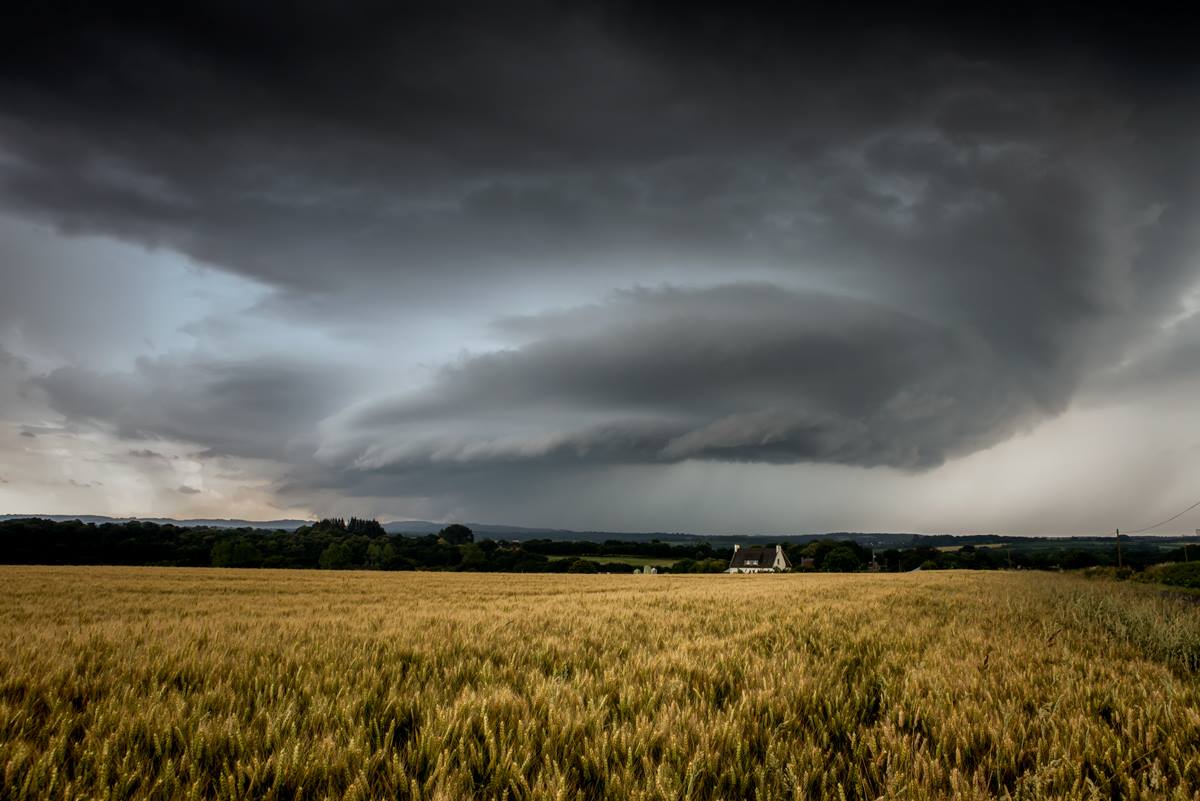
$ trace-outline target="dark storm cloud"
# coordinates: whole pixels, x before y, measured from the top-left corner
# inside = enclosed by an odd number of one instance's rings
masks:
[[[63,20],[63,29],[35,18],[33,26],[58,42],[50,49],[35,35],[21,37],[30,45],[8,55],[3,88],[4,195],[11,206],[52,220],[71,230],[94,230],[161,245],[285,286],[328,289],[332,270],[389,277],[405,285],[448,264],[470,270],[503,248],[513,261],[539,253],[545,246],[530,240],[548,226],[511,227],[512,214],[535,216],[574,191],[558,183],[562,170],[667,155],[669,138],[638,118],[661,98],[650,85],[641,90],[643,71],[610,50],[593,24],[572,15],[529,29],[518,15],[481,8],[411,13],[380,7],[376,13],[205,11],[175,27],[151,14]],[[521,188],[524,182],[549,170],[555,185]],[[591,116],[577,93],[605,97]],[[559,222],[577,216],[566,208]]]
[[[21,425],[20,437],[35,438],[42,436],[74,436],[77,432],[75,427],[71,425]],[[27,379],[32,385],[32,379]]]
[[[166,16],[153,11],[27,12],[25,33],[4,56],[1,191],[8,205],[73,230],[94,230],[173,248],[283,287],[337,295],[361,280],[444,296],[471,285],[480,271],[521,276],[580,270],[599,256],[794,265],[803,230],[778,230],[790,213],[822,214],[822,201],[885,204],[893,200],[845,172],[839,156],[891,133],[932,128],[934,142],[891,150],[908,171],[921,172],[923,145],[1026,145],[1045,155],[1088,134],[1088,122],[1122,105],[1084,85],[1121,87],[1124,51],[1093,35],[1031,46],[1029,66],[1011,70],[997,41],[989,41],[983,61],[930,19],[853,22],[852,13],[780,17],[779,9],[678,8],[646,15],[631,5],[565,7],[523,2],[512,8],[478,4],[415,11],[378,3],[349,13],[313,6],[283,11],[216,4]],[[1044,69],[1050,54],[1065,51],[1075,72]],[[976,35],[999,24],[963,18],[958,26]],[[933,153],[929,166],[940,173],[946,153]]]
[[[202,491],[196,488],[186,485],[182,485],[178,487],[177,491],[182,494],[188,495],[192,495],[201,494]]]
[[[1068,392],[1033,371],[1013,370],[980,337],[922,321],[875,304],[816,293],[794,293],[755,284],[700,290],[647,290],[622,294],[608,304],[553,317],[506,321],[505,326],[537,339],[517,349],[471,358],[447,368],[425,395],[365,405],[329,425],[322,456],[358,470],[583,462],[666,462],[692,458],[779,462],[812,461],[922,468],[996,442],[1019,426],[1063,408]]]
[[[50,406],[69,420],[102,424],[125,439],[167,439],[202,444],[213,454],[284,460],[309,437],[314,423],[338,408],[353,390],[343,371],[336,367],[321,368],[265,359],[233,363],[192,357],[182,358],[139,359],[132,373],[100,373],[80,367],[62,367],[34,380],[47,396]]]
[[[166,459],[170,458],[163,454],[149,449],[134,449],[128,451],[128,456],[138,459],[154,459],[152,460]]]
[[[1165,326],[1159,334],[1133,353],[1128,358],[1097,373],[1089,383],[1086,389],[1088,396],[1094,402],[1099,399],[1129,401],[1159,391],[1196,382],[1200,375],[1200,313],[1192,313]]]
[[[888,11],[780,15],[778,8],[563,6],[548,3],[409,10],[393,3],[357,8],[206,5],[170,17],[155,11],[27,11],[0,62],[0,204],[71,232],[96,232],[172,249],[266,283],[278,293],[257,308],[304,325],[392,321],[433,307],[452,325],[459,315],[493,319],[510,349],[472,355],[444,368],[425,391],[365,400],[361,383],[297,355],[286,363],[224,356],[142,359],[129,374],[65,366],[34,382],[66,418],[109,426],[121,437],[192,441],[214,454],[275,459],[294,468],[292,488],[387,494],[409,487],[438,493],[472,475],[497,485],[560,469],[703,459],[929,467],[998,442],[1067,408],[1084,379],[1152,339],[1196,277],[1196,151],[1188,31],[1165,18],[1080,19],[1010,13],[994,18]],[[552,297],[668,283],[678,287],[623,292],[595,306],[514,318],[508,306],[543,292]],[[357,375],[387,372],[383,359]]]
[[[35,438],[38,434],[49,433],[62,433],[62,427],[32,425],[25,421],[33,419],[42,406],[42,395],[31,382],[32,377],[28,363],[10,352],[0,342],[0,422],[14,423],[20,430],[20,437]]]

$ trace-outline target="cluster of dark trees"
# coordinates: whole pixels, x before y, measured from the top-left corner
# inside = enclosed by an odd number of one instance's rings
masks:
[[[733,551],[701,541],[685,543],[607,540],[598,542],[534,539],[523,542],[486,539],[477,542],[471,529],[455,523],[435,534],[412,536],[388,534],[376,520],[331,518],[293,530],[187,527],[138,521],[101,524],[31,518],[0,521],[0,563],[17,564],[135,565],[518,572],[629,573],[645,558],[664,560],[659,572],[714,573],[726,570]],[[873,550],[852,540],[824,539],[783,545],[796,569],[829,572],[853,572],[870,569],[891,572],[925,569],[1072,569],[1117,566],[1117,556],[1113,541],[1055,543],[1045,539],[990,548],[968,544],[946,550],[915,542],[913,547]],[[1153,543],[1129,542],[1122,548],[1121,565],[1136,570],[1164,562],[1186,562],[1188,554],[1182,546],[1168,551]]]
[[[729,552],[714,552],[708,544],[681,546],[657,543],[628,543],[624,549],[612,549],[611,544],[563,543],[541,540],[522,543],[492,540],[475,541],[472,530],[455,523],[435,534],[418,536],[389,535],[376,520],[330,518],[292,531],[243,528],[186,527],[138,521],[100,524],[30,518],[0,522],[0,564],[77,564],[407,570],[450,570],[522,572],[633,572],[636,566],[621,561],[620,556],[656,556],[701,561],[728,563]],[[603,557],[610,553],[618,554],[609,559],[584,559],[580,556]]]
[[[920,540],[906,548],[871,549],[853,540],[828,538],[804,543],[791,543],[783,545],[795,569],[825,572],[853,572],[876,569],[885,572],[905,572],[917,569],[962,569],[983,570],[1006,569],[1063,570],[1116,566],[1118,559],[1115,539],[1059,541],[1031,538],[1023,542],[1002,544],[994,546],[967,544],[939,548]],[[1189,555],[1182,545],[1165,550],[1157,543],[1142,540],[1123,542],[1119,563],[1137,572],[1155,564],[1187,561]],[[1193,545],[1191,556],[1200,556],[1200,547]]]

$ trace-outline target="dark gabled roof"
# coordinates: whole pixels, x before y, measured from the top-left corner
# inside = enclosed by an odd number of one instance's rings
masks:
[[[753,545],[739,548],[734,554],[730,564],[731,568],[751,567],[768,568],[773,566],[776,558],[776,545]],[[791,563],[785,552],[783,558],[785,567],[791,568]]]

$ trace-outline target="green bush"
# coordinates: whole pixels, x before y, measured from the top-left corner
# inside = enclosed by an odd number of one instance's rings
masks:
[[[1200,562],[1164,564],[1153,566],[1144,571],[1145,580],[1152,581],[1168,585],[1194,589],[1200,589]]]

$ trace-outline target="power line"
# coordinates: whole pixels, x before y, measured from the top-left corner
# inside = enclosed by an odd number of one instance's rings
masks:
[[[1123,531],[1127,534],[1136,534],[1146,532],[1171,522],[1182,516],[1188,512],[1200,506],[1200,499],[1190,506],[1177,514],[1164,520],[1141,529]]]

